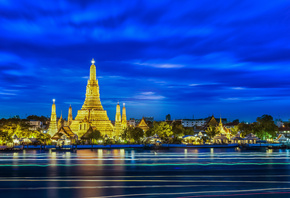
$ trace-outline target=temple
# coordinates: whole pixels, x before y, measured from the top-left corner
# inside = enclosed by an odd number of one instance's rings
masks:
[[[87,84],[86,91],[86,95],[84,103],[80,111],[79,109],[77,115],[73,120],[72,109],[70,105],[68,112],[68,119],[66,122],[62,117],[62,113],[60,118],[57,123],[56,110],[54,100],[53,101],[51,117],[51,122],[48,130],[53,142],[54,141],[65,143],[65,144],[69,142],[71,143],[81,139],[86,139],[85,136],[95,130],[99,130],[102,136],[115,139],[119,139],[124,130],[127,128],[127,121],[125,103],[123,103],[122,116],[121,115],[121,109],[118,101],[116,108],[115,124],[114,126],[107,116],[107,112],[104,110],[100,100],[99,87],[98,81],[96,73],[96,68],[94,58],[91,62],[92,64],[90,68],[90,77]]]
[[[115,136],[114,131],[114,127],[109,119],[105,110],[104,110],[100,100],[99,88],[98,81],[96,77],[96,68],[94,64],[95,63],[94,58],[91,62],[92,64],[90,68],[90,77],[87,84],[86,91],[86,97],[83,105],[80,111],[79,109],[77,115],[70,125],[71,130],[80,137],[85,134],[90,127],[94,127],[101,132],[102,135],[106,135],[109,137]]]

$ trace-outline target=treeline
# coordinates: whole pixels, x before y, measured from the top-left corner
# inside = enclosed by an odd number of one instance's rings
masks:
[[[278,128],[275,124],[272,116],[270,115],[266,115],[266,114],[260,117],[257,117],[256,122],[255,122],[248,124],[244,122],[240,123],[236,123],[236,125],[235,126],[231,128],[231,134],[235,136],[239,132],[241,137],[244,137],[249,134],[254,134],[259,138],[263,140],[265,140],[271,138],[275,138],[277,135]],[[218,134],[220,129],[216,126],[209,126],[206,130],[207,135],[211,138]]]
[[[20,139],[30,138],[34,138],[38,141],[42,143],[46,143],[50,141],[50,136],[47,134],[42,133],[40,130],[31,130],[31,126],[28,121],[32,118],[39,118],[45,120],[46,117],[42,116],[41,117],[35,116],[28,116],[27,119],[14,118],[4,119],[0,119],[0,144],[3,144],[13,142],[13,137],[14,139],[15,135]]]
[[[269,138],[273,138],[277,136],[276,132],[278,131],[278,127],[275,124],[272,116],[268,115],[264,115],[262,116],[257,118],[256,120],[257,121],[250,124],[242,123],[241,122],[238,126],[237,124],[237,130],[235,131],[240,131],[242,137],[246,136],[248,134],[252,133],[254,134],[261,139],[265,140]]]
[[[187,128],[183,127],[180,123],[173,122],[172,124],[168,124],[168,123],[163,121],[157,122],[155,121],[149,128],[145,133],[141,128],[135,127],[128,127],[128,128],[124,130],[123,134],[121,136],[122,139],[129,143],[141,143],[145,136],[146,137],[150,137],[156,135],[165,142],[170,143],[180,143],[181,141],[181,137],[185,135],[191,135],[195,134],[193,128]]]

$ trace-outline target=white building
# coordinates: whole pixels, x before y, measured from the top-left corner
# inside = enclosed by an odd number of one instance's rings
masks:
[[[200,126],[204,126],[206,124],[206,120],[204,119],[182,119],[182,122],[181,122],[184,128],[185,127],[189,127]]]
[[[130,118],[128,121],[128,125],[132,127],[135,127],[136,126],[136,122],[134,118]]]
[[[40,121],[28,121],[29,126],[30,124],[29,130],[37,130],[43,127],[43,123]]]

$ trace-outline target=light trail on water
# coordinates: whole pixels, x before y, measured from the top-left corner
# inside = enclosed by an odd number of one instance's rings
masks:
[[[290,181],[257,181],[249,180],[251,181],[239,180],[212,180],[152,180],[154,179],[148,180],[136,180],[130,179],[132,180],[120,179],[109,180],[107,179],[58,179],[1,179],[0,177],[0,182],[164,182],[173,183],[171,182],[178,183],[257,183],[276,184],[290,184]]]
[[[290,165],[290,162],[260,162],[262,163],[254,162],[249,162],[229,163],[214,163],[208,162],[210,163],[162,163],[148,164],[142,163],[144,164],[0,164],[0,167],[29,167],[27,166],[36,167],[41,167],[58,166],[67,167],[86,166],[106,167],[119,166],[213,166],[211,165],[217,166],[221,166],[219,165],[225,166],[229,166],[248,165],[260,165],[258,166],[265,165]]]
[[[43,179],[48,178],[52,179],[63,178],[104,178],[102,177],[111,178],[147,178],[145,177],[154,178],[176,178],[180,177],[185,178],[232,178],[241,177],[239,178],[254,177],[259,177],[263,178],[265,177],[269,178],[274,177],[290,177],[290,175],[173,175],[175,176],[169,175],[153,175],[147,176],[149,175],[135,176],[109,176],[106,175],[102,176],[61,176],[41,177],[0,177],[2,179],[17,179],[21,178],[28,179]]]
[[[290,190],[290,188],[265,188],[263,189],[256,189],[238,190],[230,190],[212,191],[197,191],[187,192],[183,192],[159,193],[151,193],[133,194],[127,194],[117,195],[103,196],[99,196],[99,198],[107,198],[124,197],[135,197],[144,196],[148,196],[173,195],[178,195],[185,194],[183,195],[190,194],[203,194],[220,193],[230,193],[247,192],[256,192],[263,191],[286,190]],[[88,197],[91,198],[96,198],[94,197]],[[289,193],[290,193],[290,192],[286,192]]]

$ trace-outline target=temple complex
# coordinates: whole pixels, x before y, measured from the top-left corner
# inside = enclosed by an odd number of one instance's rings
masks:
[[[96,61],[92,60],[92,64],[90,68],[90,77],[87,84],[86,91],[86,95],[84,103],[80,111],[79,109],[77,115],[73,120],[72,112],[72,108],[70,105],[68,112],[68,119],[66,123],[62,117],[57,121],[55,103],[54,99],[53,102],[51,116],[51,120],[48,132],[51,136],[53,141],[72,142],[74,138],[81,139],[87,133],[93,131],[91,130],[96,130],[100,131],[101,135],[106,137],[118,139],[123,132],[127,127],[127,121],[125,103],[123,104],[122,113],[121,117],[121,110],[119,102],[116,107],[115,127],[109,119],[105,110],[104,110],[100,100],[99,87],[98,80],[96,76],[96,68],[94,64]]]

